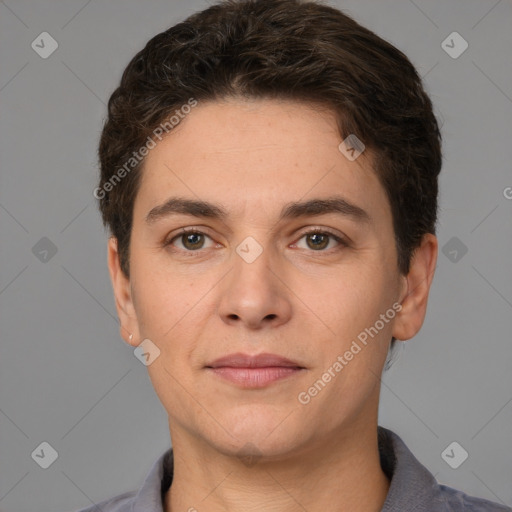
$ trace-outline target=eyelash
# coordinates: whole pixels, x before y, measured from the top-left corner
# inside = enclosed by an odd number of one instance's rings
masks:
[[[326,250],[324,249],[316,251],[311,248],[310,252],[314,252],[323,253],[321,252],[329,253],[338,249],[349,246],[348,242],[343,238],[326,229],[314,228],[303,233],[293,245],[294,245],[300,240],[308,235],[314,234],[327,235],[335,240],[339,245],[336,247]],[[207,234],[194,228],[182,228],[178,233],[168,240],[163,243],[163,247],[172,247],[173,242],[186,234],[196,234],[203,235],[209,238],[212,238]],[[178,252],[187,253],[191,256],[195,256],[195,253],[200,253],[203,249],[193,250],[185,250],[172,248],[172,252]]]

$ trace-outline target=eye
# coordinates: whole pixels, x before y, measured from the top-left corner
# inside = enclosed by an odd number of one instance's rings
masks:
[[[303,234],[296,243],[291,245],[296,247],[308,249],[318,252],[327,252],[327,249],[335,249],[340,247],[347,247],[348,243],[343,238],[328,231],[319,229],[313,229]],[[185,252],[196,252],[200,250],[213,247],[214,241],[206,234],[196,229],[186,228],[182,228],[179,233],[166,242],[164,242],[164,246],[169,246]],[[207,240],[210,240],[210,246],[205,245]],[[305,246],[300,244],[303,239],[305,240]],[[336,242],[333,248],[332,242]]]
[[[313,251],[322,252],[327,248],[332,248],[334,247],[329,247],[331,242],[333,241],[337,242],[334,248],[341,246],[345,246],[349,245],[340,237],[330,232],[316,229],[303,234],[299,240],[295,245],[301,248],[312,249]],[[301,239],[305,239],[306,247],[300,247],[299,243]]]
[[[212,240],[209,236],[202,232],[197,230],[183,228],[180,233],[165,243],[165,246],[172,246],[176,247],[175,241],[181,243],[181,247],[178,246],[179,249],[190,252],[197,251],[205,248],[205,239]]]

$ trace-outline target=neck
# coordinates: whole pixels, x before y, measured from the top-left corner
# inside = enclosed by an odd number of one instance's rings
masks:
[[[265,510],[271,512],[295,512],[299,510],[311,512],[334,510],[341,512],[380,512],[389,488],[389,481],[380,466],[377,436],[377,421],[366,426],[357,425],[335,436],[337,440],[334,444],[332,439],[279,460],[255,460],[253,464],[220,453],[209,445],[193,442],[177,432],[173,433],[174,474],[172,485],[165,498],[165,512],[190,511],[233,512]]]

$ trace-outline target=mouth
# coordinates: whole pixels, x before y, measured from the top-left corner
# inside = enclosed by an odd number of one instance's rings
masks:
[[[235,384],[243,388],[262,388],[267,386],[274,382],[295,376],[303,372],[306,368],[296,362],[280,356],[266,353],[253,356],[240,353],[236,353],[220,358],[205,366],[206,369],[217,377]]]

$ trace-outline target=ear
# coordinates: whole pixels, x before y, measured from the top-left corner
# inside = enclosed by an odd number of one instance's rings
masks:
[[[438,250],[438,242],[436,237],[432,234],[428,233],[423,236],[421,244],[414,252],[412,257],[409,271],[407,275],[403,277],[404,281],[401,302],[402,308],[396,317],[393,329],[393,336],[398,340],[404,341],[413,337],[420,329],[423,323],[426,313],[428,297],[436,266]]]
[[[120,260],[118,252],[117,239],[111,236],[108,243],[108,267],[113,289],[118,317],[120,322],[120,335],[127,343],[133,346],[137,346],[140,342],[138,323],[132,298],[132,294],[130,280],[122,271],[120,265]],[[130,341],[130,334],[132,334],[132,338]]]

